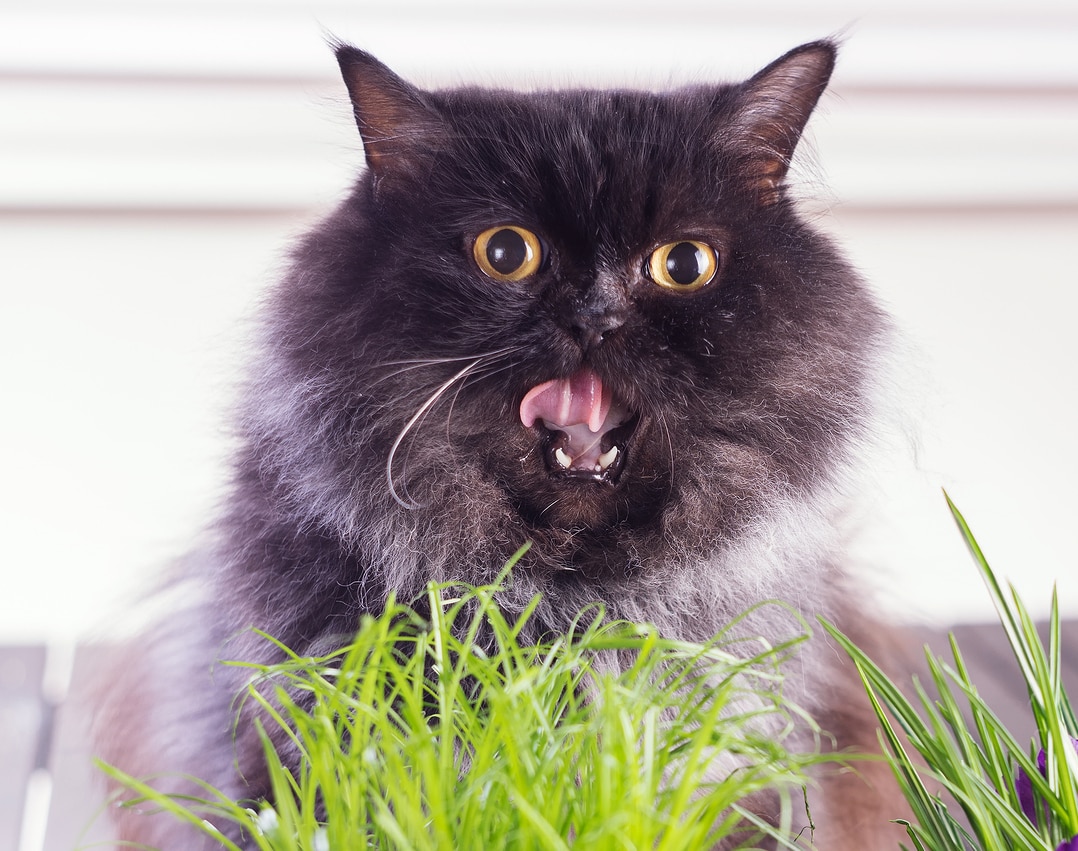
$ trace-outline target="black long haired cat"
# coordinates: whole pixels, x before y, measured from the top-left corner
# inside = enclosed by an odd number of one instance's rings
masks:
[[[208,551],[190,560],[187,576],[202,589],[200,601],[170,617],[123,665],[101,723],[104,757],[135,775],[190,772],[239,797],[267,795],[258,740],[244,724],[233,730],[230,702],[240,686],[215,659],[268,659],[271,649],[244,629],[254,624],[301,653],[323,649],[354,629],[360,612],[380,610],[389,592],[408,600],[430,579],[488,583],[523,542],[534,542],[501,599],[509,611],[542,592],[535,631],[563,631],[582,606],[601,600],[612,616],[653,622],[667,635],[705,641],[730,619],[761,599],[782,598],[811,616],[821,612],[865,640],[838,559],[835,525],[846,473],[870,420],[869,401],[886,336],[886,320],[839,252],[798,214],[784,184],[791,155],[832,71],[836,48],[821,41],[796,48],[742,84],[689,87],[665,93],[579,90],[521,93],[487,89],[418,90],[364,52],[342,45],[336,51],[363,140],[367,167],[341,207],[304,239],[266,311],[262,343],[244,404],[232,492]],[[818,641],[803,654],[796,695],[844,745],[873,747],[875,730],[856,684],[834,650]],[[890,816],[859,776],[827,777],[813,812],[822,848],[863,849],[880,846]],[[171,850],[201,847],[169,817],[127,814],[122,836]],[[787,636],[791,625],[758,617],[752,627],[767,637]]]

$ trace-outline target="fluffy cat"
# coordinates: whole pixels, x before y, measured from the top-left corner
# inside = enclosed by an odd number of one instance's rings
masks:
[[[777,596],[811,617],[823,613],[868,644],[874,631],[853,615],[861,605],[841,570],[837,525],[846,475],[871,422],[874,371],[886,348],[887,320],[838,251],[799,215],[785,185],[790,158],[833,69],[835,45],[820,41],[798,47],[741,84],[697,86],[666,92],[570,90],[529,93],[481,89],[417,90],[365,52],[341,44],[337,52],[368,162],[346,201],[298,245],[289,271],[266,307],[260,350],[243,404],[232,491],[207,550],[188,560],[184,576],[201,591],[197,604],[176,610],[118,669],[102,719],[102,755],[134,775],[191,772],[236,797],[267,794],[258,741],[243,722],[233,731],[231,701],[240,684],[215,659],[269,659],[271,649],[244,629],[254,624],[301,653],[324,650],[354,629],[361,612],[379,610],[390,591],[409,600],[431,579],[488,583],[523,542],[534,542],[500,601],[510,611],[542,592],[535,631],[563,631],[581,606],[601,600],[614,617],[651,621],[669,636],[703,640],[755,602]],[[804,653],[791,687],[842,747],[875,748],[874,724],[857,684],[835,650],[817,638]],[[895,814],[861,776],[823,777],[813,808],[820,848],[893,847]],[[123,838],[167,849],[202,847],[171,817],[120,814]],[[759,615],[751,627],[769,639],[789,636],[792,625]]]

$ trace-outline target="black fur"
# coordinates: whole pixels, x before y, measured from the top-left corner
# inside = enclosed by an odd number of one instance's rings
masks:
[[[338,55],[365,144],[368,166],[341,207],[301,242],[266,311],[262,341],[244,404],[234,486],[209,551],[189,570],[206,587],[203,599],[148,640],[140,668],[128,664],[110,711],[105,755],[133,772],[194,771],[234,795],[266,794],[257,741],[241,721],[231,766],[230,699],[238,687],[225,670],[207,678],[215,658],[267,658],[270,650],[244,629],[257,625],[300,652],[326,647],[353,629],[361,612],[379,610],[390,591],[408,600],[431,579],[489,583],[520,544],[534,542],[501,600],[508,610],[543,592],[535,629],[561,631],[583,605],[599,600],[616,616],[656,622],[666,634],[704,640],[749,605],[776,596],[844,622],[844,577],[837,571],[834,526],[846,471],[871,417],[872,374],[886,340],[886,322],[861,282],[833,246],[798,214],[784,184],[789,159],[832,70],[834,46],[819,42],[798,48],[740,85],[699,86],[660,94],[632,91],[419,91],[363,52],[340,45]],[[589,366],[639,420],[616,484],[555,476],[547,469],[536,430],[523,427],[517,411],[528,388],[571,373]],[[543,241],[545,260],[535,276],[513,284],[481,273],[470,248],[479,232],[507,222],[529,228]],[[655,246],[682,238],[716,247],[721,267],[713,283],[689,294],[663,290],[643,270]],[[806,653],[802,700],[827,717],[837,692],[832,661],[819,649]],[[127,818],[124,835],[170,848],[196,847],[166,816]],[[753,627],[772,639],[790,633],[792,625],[757,619]]]

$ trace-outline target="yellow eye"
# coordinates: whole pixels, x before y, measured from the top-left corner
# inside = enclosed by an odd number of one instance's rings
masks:
[[[668,289],[684,292],[694,291],[703,287],[712,281],[718,269],[718,256],[716,250],[707,244],[696,241],[686,240],[665,244],[654,250],[647,260],[646,270],[648,277],[658,285]]]
[[[501,225],[482,232],[476,239],[473,248],[474,257],[480,269],[487,275],[497,281],[510,282],[519,281],[532,275],[539,269],[542,259],[542,248],[539,238],[529,230],[513,225]]]

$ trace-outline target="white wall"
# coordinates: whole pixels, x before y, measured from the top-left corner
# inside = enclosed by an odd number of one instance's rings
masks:
[[[0,352],[4,393],[0,443],[6,451],[0,490],[0,641],[74,637],[100,625],[196,534],[219,493],[227,411],[247,317],[292,235],[339,197],[362,158],[324,30],[366,47],[418,82],[664,84],[744,76],[797,43],[844,30],[846,39],[832,94],[812,128],[819,160],[801,170],[813,205],[891,306],[913,349],[906,407],[922,434],[917,470],[880,463],[886,497],[874,511],[863,560],[903,612],[942,622],[989,617],[985,596],[946,515],[939,487],[955,496],[994,562],[1041,612],[1057,578],[1065,611],[1078,615],[1078,574],[1070,545],[1078,456],[1074,439],[1076,277],[1073,262],[1078,233],[1078,7],[1068,2],[973,2],[799,3],[609,2],[308,2],[256,0],[89,2],[9,0],[0,9]]]

